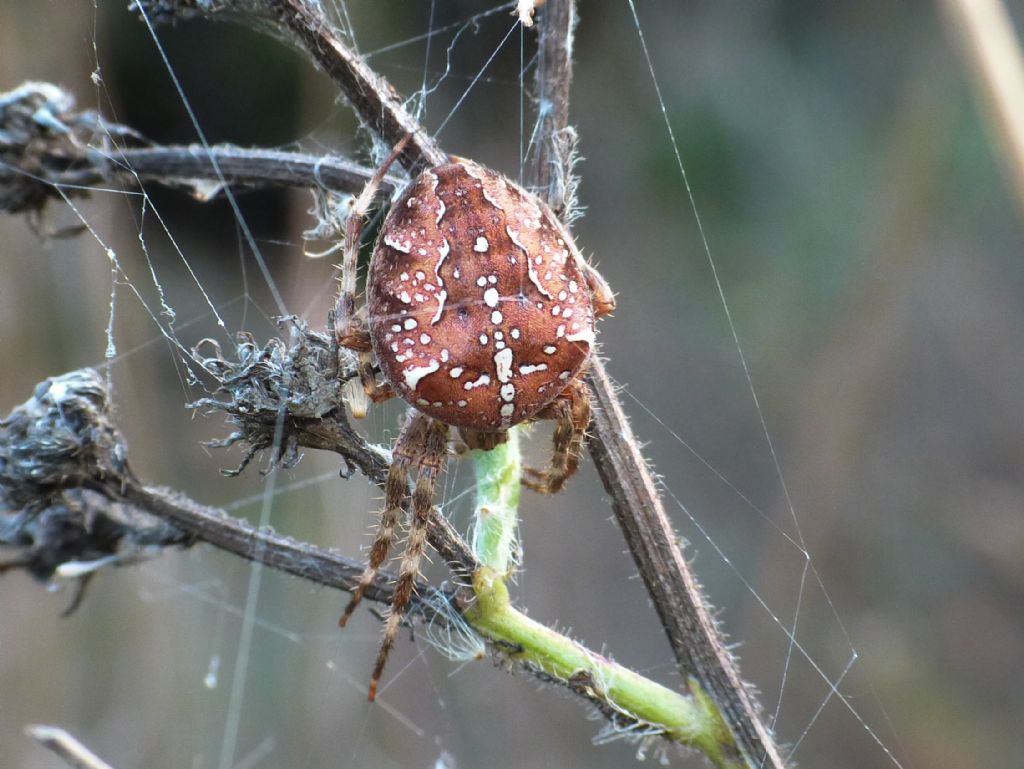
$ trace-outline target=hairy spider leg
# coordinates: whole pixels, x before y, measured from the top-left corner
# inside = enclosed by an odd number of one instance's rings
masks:
[[[381,565],[387,557],[395,538],[395,534],[407,496],[409,470],[416,458],[410,447],[402,441],[411,425],[406,426],[396,446],[394,459],[390,466],[385,486],[385,504],[380,514],[376,534],[365,569],[355,590],[339,621],[339,626],[344,627],[360,603],[366,591],[375,579]]]
[[[595,318],[599,318],[613,313],[616,308],[614,293],[607,282],[597,269],[583,260],[584,276],[591,291]]]
[[[397,144],[354,201],[347,222],[339,281],[340,287],[334,312],[337,338],[340,346],[357,352],[359,377],[367,394],[376,402],[387,399],[393,395],[389,388],[383,389],[378,387],[373,370],[373,352],[366,318],[360,317],[356,307],[357,271],[361,237],[369,209],[387,172],[403,151],[411,138],[411,134],[407,134]]]
[[[410,523],[408,539],[399,570],[399,576],[385,626],[381,645],[371,678],[369,689],[369,700],[374,701],[382,673],[400,628],[401,623],[412,597],[426,540],[437,476],[445,464],[448,424],[417,413],[414,419],[424,423],[421,441],[417,448],[422,451],[418,464],[416,485],[413,494],[413,516]]]
[[[536,419],[550,419],[556,422],[553,439],[553,452],[548,466],[544,471],[525,467],[522,484],[537,492],[549,494],[557,493],[565,483],[577,470],[591,416],[591,398],[589,388],[582,378],[577,378],[554,401],[539,412]]]
[[[361,601],[366,590],[374,581],[393,544],[402,511],[408,499],[408,481],[410,468],[417,467],[417,478],[413,496],[413,513],[406,549],[401,563],[398,580],[384,631],[384,636],[371,681],[369,695],[371,701],[375,698],[378,683],[413,593],[424,546],[436,479],[445,462],[448,425],[411,409],[409,417],[397,441],[385,488],[385,502],[366,568],[339,622],[343,628]]]

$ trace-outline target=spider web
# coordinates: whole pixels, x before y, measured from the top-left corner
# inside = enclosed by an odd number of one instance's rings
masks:
[[[835,467],[838,459],[871,465],[870,444],[829,444],[815,418],[847,429],[865,395],[836,386],[840,368],[811,359],[821,340],[775,306],[803,302],[808,321],[856,324],[825,311],[842,292],[815,264],[800,263],[797,236],[783,229],[805,213],[777,202],[754,205],[737,177],[754,173],[766,197],[785,198],[786,187],[765,170],[773,149],[779,175],[809,161],[784,147],[805,141],[814,127],[795,119],[744,138],[767,97],[730,98],[729,87],[751,89],[713,41],[753,44],[750,30],[729,28],[721,11],[656,11],[626,1],[587,11],[580,32],[572,108],[585,156],[578,240],[619,293],[619,315],[601,324],[601,342],[684,538],[714,604],[787,754],[803,766],[929,766],[921,716],[900,696],[919,659],[934,660],[910,616],[915,593],[896,576],[918,557],[863,544],[876,533],[841,522],[841,512],[861,512],[876,528],[897,505]],[[612,729],[584,721],[576,703],[476,661],[471,636],[422,632],[395,650],[377,704],[364,701],[380,623],[363,611],[343,633],[335,628],[341,598],[202,547],[98,579],[79,614],[58,624],[54,607],[21,585],[5,589],[0,607],[0,678],[11,697],[0,736],[13,766],[49,766],[17,736],[27,720],[60,722],[115,766],[488,766],[572,764],[622,766],[637,750]],[[261,341],[279,333],[274,317],[291,313],[322,329],[335,284],[330,261],[303,258],[310,198],[303,193],[236,193],[203,207],[150,187],[141,192],[104,190],[50,209],[44,230],[81,225],[81,238],[46,241],[47,252],[16,266],[10,280],[47,284],[45,332],[25,333],[24,361],[4,387],[5,402],[16,403],[40,378],[87,364],[106,367],[138,474],[292,535],[358,555],[380,500],[360,479],[340,480],[335,460],[309,452],[295,469],[225,481],[215,474],[238,457],[198,447],[226,431],[218,420],[184,420],[181,405],[200,396],[188,350],[204,336],[229,345],[236,331],[249,330]],[[96,88],[76,94],[118,122],[142,127],[139,104],[171,114],[166,141],[256,143],[349,154],[373,165],[386,151],[365,133],[298,56],[277,50],[269,66],[251,60],[272,44],[243,30],[195,21],[176,30],[157,29],[108,4],[77,3],[58,32]],[[503,7],[331,2],[332,16],[450,150],[520,175],[531,149],[529,94],[534,45]],[[585,468],[558,498],[523,500],[524,570],[517,581],[517,601],[538,617],[671,687],[679,683],[659,626],[608,513],[595,473]],[[265,87],[300,117],[276,126],[259,102],[241,130],[214,108],[231,91],[232,65],[257,80],[286,69],[292,88]],[[796,102],[780,50],[765,44],[742,58],[770,88]],[[453,460],[437,493],[444,510],[465,530],[469,473]],[[401,408],[375,407],[360,427],[376,442],[392,442]],[[869,365],[894,341],[870,324],[861,336]],[[529,441],[533,462],[541,462],[550,437],[539,425]],[[145,70],[147,83],[132,83],[119,58]],[[659,753],[676,766],[699,766],[701,759]],[[734,225],[722,212],[744,214],[759,227]],[[822,407],[836,388],[850,400]],[[870,591],[871,578],[893,582],[885,591]],[[43,77],[29,58],[25,76]],[[780,255],[779,277],[766,258]],[[716,130],[740,146],[721,146]]]

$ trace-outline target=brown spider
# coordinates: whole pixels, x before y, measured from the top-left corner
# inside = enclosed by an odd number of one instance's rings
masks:
[[[371,701],[414,589],[437,477],[445,462],[449,427],[457,427],[464,442],[471,448],[490,448],[504,441],[510,426],[541,420],[556,420],[553,453],[547,470],[526,469],[523,484],[542,493],[555,493],[576,470],[591,412],[590,393],[582,375],[595,343],[595,318],[614,311],[614,298],[604,279],[583,259],[571,236],[547,205],[502,175],[458,156],[415,177],[391,208],[374,247],[367,278],[367,322],[355,306],[357,260],[360,237],[369,206],[389,166],[403,150],[403,140],[356,200],[347,226],[335,320],[339,345],[359,352],[359,372],[365,392],[375,403],[399,394],[413,407],[394,447],[378,529],[364,574],[339,622],[344,626],[389,553],[407,496],[410,469],[417,470],[408,540],[369,691]],[[374,359],[384,381],[376,381]]]

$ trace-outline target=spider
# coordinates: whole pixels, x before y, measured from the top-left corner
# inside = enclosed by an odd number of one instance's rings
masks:
[[[368,210],[388,168],[405,148],[402,140],[355,201],[346,229],[334,323],[339,346],[358,352],[360,380],[369,399],[377,403],[399,394],[412,407],[395,445],[385,488],[385,500],[367,566],[339,623],[345,626],[391,549],[407,498],[410,472],[416,472],[407,544],[368,692],[372,701],[414,589],[437,477],[445,465],[449,427],[455,427],[468,448],[492,448],[505,440],[511,426],[542,420],[554,420],[553,454],[546,470],[525,469],[522,484],[541,493],[555,493],[576,470],[591,412],[590,391],[582,376],[595,342],[595,318],[613,312],[616,303],[606,281],[583,258],[569,233],[547,205],[504,176],[467,159],[452,156],[443,165],[421,172],[395,201],[380,230],[369,264],[365,308],[356,308],[356,275],[360,238]]]

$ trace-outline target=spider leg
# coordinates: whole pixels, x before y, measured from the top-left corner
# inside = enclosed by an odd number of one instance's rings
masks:
[[[418,433],[422,441],[420,445],[422,452],[418,465],[417,479],[413,494],[413,513],[405,552],[401,562],[398,579],[385,627],[382,642],[374,668],[369,689],[369,700],[374,700],[381,675],[400,628],[402,619],[411,600],[419,570],[419,565],[426,541],[427,529],[432,506],[436,479],[445,462],[448,427],[445,423],[418,414],[413,418],[424,426]]]
[[[367,183],[358,197],[353,201],[346,227],[340,278],[340,288],[336,303],[337,332],[343,346],[351,346],[345,342],[358,344],[360,337],[366,332],[356,315],[355,301],[357,284],[357,267],[361,236],[365,223],[367,213],[384,178],[391,166],[403,151],[412,135],[406,135],[395,147],[392,152]],[[369,345],[368,334],[365,345]]]
[[[408,482],[410,467],[417,466],[417,477],[413,497],[413,514],[406,550],[401,563],[398,580],[370,686],[370,700],[374,699],[381,674],[398,632],[405,612],[411,599],[426,538],[426,528],[432,506],[435,481],[444,464],[448,425],[413,411],[396,443],[393,460],[385,486],[385,503],[367,566],[339,622],[344,627],[364,596],[366,590],[374,581],[393,544],[402,511],[408,499]]]
[[[387,400],[396,394],[388,383],[378,383],[373,370],[373,352],[369,333],[364,322],[356,318],[354,322],[362,324],[357,330],[350,330],[347,335],[339,339],[339,346],[356,351],[357,355],[357,370],[364,392],[375,403]],[[353,409],[353,416],[361,418],[365,416],[365,412],[358,412]]]
[[[340,346],[356,351],[359,355],[359,375],[367,394],[373,397],[377,385],[372,370],[372,347],[365,320],[359,317],[356,305],[358,259],[362,234],[367,214],[384,178],[391,166],[404,150],[410,138],[410,133],[396,144],[392,152],[367,183],[360,194],[352,203],[345,230],[339,281],[340,286],[334,309],[336,337]]]
[[[361,324],[359,331],[355,332],[346,340],[342,340],[341,345],[357,351],[357,371],[364,390],[368,397],[375,403],[382,402],[396,396],[396,392],[388,382],[378,382],[374,372],[374,355],[369,330],[364,316],[358,320]]]
[[[585,278],[591,292],[595,317],[600,317],[611,314],[616,309],[616,303],[614,295],[609,285],[596,268],[584,261],[583,265]]]
[[[360,603],[366,590],[374,581],[381,565],[387,557],[393,544],[402,509],[407,497],[409,469],[415,458],[408,440],[415,426],[411,421],[403,431],[396,446],[385,486],[385,503],[379,519],[376,536],[371,549],[367,565],[353,594],[339,621],[339,626],[344,627]]]
[[[544,470],[525,468],[522,484],[539,493],[557,493],[565,483],[577,470],[591,415],[591,406],[589,389],[582,379],[578,379],[538,414],[538,419],[554,419],[556,423],[553,440],[553,453],[548,467]]]

